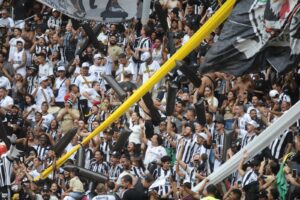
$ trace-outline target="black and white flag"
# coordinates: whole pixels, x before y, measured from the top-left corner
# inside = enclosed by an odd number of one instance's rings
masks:
[[[300,15],[299,0],[239,0],[233,10],[231,15],[225,23],[218,42],[211,47],[206,55],[204,64],[199,68],[202,73],[214,71],[226,72],[235,75],[240,75],[261,70],[268,66],[272,66],[280,73],[298,65],[300,56],[300,23],[299,19]]]
[[[78,20],[93,20],[98,21],[119,22],[123,20],[130,19],[136,16],[137,10],[137,0],[37,0],[44,4],[57,10],[62,13]]]

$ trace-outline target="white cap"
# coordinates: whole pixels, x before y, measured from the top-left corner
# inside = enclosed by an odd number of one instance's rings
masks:
[[[146,61],[151,57],[150,53],[148,52],[144,52],[141,56],[141,61],[145,62]]]
[[[201,132],[197,134],[198,136],[203,138],[203,139],[207,141],[208,137],[204,132]]]
[[[82,67],[89,67],[90,66],[88,62],[83,62],[82,65]]]
[[[246,123],[249,124],[255,127],[256,128],[260,127],[259,126],[259,125],[255,120],[251,120],[248,122]]]
[[[39,79],[40,83],[49,79],[48,78],[47,76],[43,76]]]
[[[269,92],[269,96],[272,98],[273,98],[277,95],[279,95],[279,92],[276,90],[272,90]]]
[[[57,69],[57,71],[65,71],[65,67],[63,66],[59,66]]]
[[[96,54],[95,54],[93,58],[95,59],[104,57],[99,53],[98,53]]]

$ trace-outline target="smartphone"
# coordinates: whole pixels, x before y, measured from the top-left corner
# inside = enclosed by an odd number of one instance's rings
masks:
[[[297,169],[292,169],[292,177],[295,178],[297,177]]]

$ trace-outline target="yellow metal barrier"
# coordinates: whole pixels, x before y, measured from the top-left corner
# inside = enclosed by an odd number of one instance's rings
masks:
[[[222,23],[225,21],[230,14],[236,0],[227,0],[216,12],[193,36],[189,39],[187,43],[178,50],[154,75],[133,94],[116,110],[99,126],[87,137],[80,143],[85,144],[89,142],[92,138],[111,125],[114,121],[120,117],[135,103],[148,91],[166,75],[171,70],[175,67],[175,61],[177,60],[181,61],[183,59],[194,49],[199,46],[200,42],[204,40],[208,35]],[[72,149],[56,161],[56,167],[62,166],[65,161],[74,153],[80,148],[80,144],[78,144]],[[41,173],[41,175],[35,178],[35,181],[45,178],[53,171],[53,166],[50,166]]]

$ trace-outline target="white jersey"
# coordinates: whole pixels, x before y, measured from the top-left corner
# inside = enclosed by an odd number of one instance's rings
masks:
[[[163,59],[162,48],[162,46],[160,50],[159,48],[159,50],[153,49],[152,54],[152,59],[158,62],[159,63],[161,63]]]
[[[22,62],[23,55],[24,53],[24,48],[23,50],[19,52],[17,51],[14,52],[12,62],[13,60],[13,67],[16,72],[17,73],[21,74],[24,78],[26,75],[26,68],[25,64],[22,68],[17,69],[17,67],[19,67]]]
[[[6,90],[10,90],[11,89],[11,85],[9,79],[8,78],[4,76],[0,76],[0,87],[6,88]]]
[[[130,119],[129,126],[130,130],[132,131],[129,137],[129,142],[132,142],[136,144],[141,144],[140,133],[141,135],[141,128],[139,124],[133,124],[131,120]]]
[[[12,38],[9,42],[10,47],[9,52],[9,56],[8,60],[12,60],[14,54],[17,50],[16,43],[17,45],[17,41],[22,41],[24,45],[25,43],[24,39],[20,37],[21,38]]]
[[[97,79],[97,81],[101,84],[99,85],[104,86],[106,83],[102,77],[102,75],[109,75],[111,74],[111,70],[107,67],[107,65],[102,66],[98,66],[92,65],[89,70],[89,73],[94,75]]]
[[[5,96],[4,98],[0,99],[0,107],[7,108],[8,106],[12,106],[14,103],[13,99],[9,96]]]
[[[160,146],[153,146],[151,141],[148,140],[147,144],[147,148],[144,161],[145,166],[146,166],[150,163],[154,161],[160,160],[162,157],[167,155],[167,153],[164,147]]]
[[[84,91],[89,88],[92,88],[92,83],[95,81],[97,81],[97,79],[93,74],[89,74],[91,75],[85,76],[79,75],[76,79],[74,84],[78,86],[80,91]],[[82,99],[85,99],[85,97],[81,96]]]
[[[53,66],[51,65],[47,62],[43,65],[40,64],[39,67],[39,74],[38,72],[39,77],[40,77],[47,76],[45,77],[52,76],[54,74],[53,71]]]
[[[52,120],[55,119],[53,115],[49,113],[47,114],[42,116],[43,122],[43,126],[49,128]]]
[[[120,64],[118,70],[116,72],[117,81],[119,82],[123,82],[124,80],[124,73],[126,72],[130,72],[132,75],[132,80],[135,81],[137,77],[137,68],[134,63],[130,62],[126,67],[122,64]]]
[[[48,87],[44,89],[41,87],[39,87],[35,97],[37,108],[40,109],[43,102],[45,101],[49,103],[51,102],[51,98],[55,96],[54,95],[52,89]],[[42,91],[44,91],[44,95],[43,93]]]
[[[147,65],[146,63],[142,63],[140,68],[139,75],[142,75],[143,82],[142,82],[143,84],[157,71],[160,67],[159,63],[157,61],[153,61],[151,64]]]
[[[82,95],[84,91],[85,92],[88,93],[89,97],[90,95],[93,100],[97,100],[100,101],[101,99],[101,97],[98,93],[94,88],[88,88],[82,91],[81,92]],[[88,107],[90,107],[90,109],[93,105],[91,101],[88,101]]]
[[[62,79],[59,76],[57,79],[56,77],[55,84],[55,89],[58,90],[58,94],[56,98],[55,99],[56,102],[64,102],[64,97],[67,93],[68,88],[66,86],[66,82],[67,78],[66,77]]]

